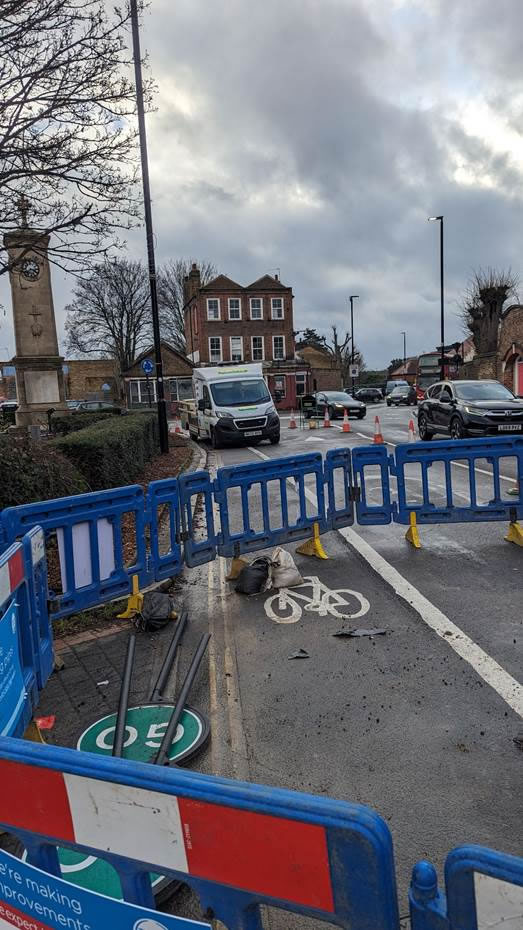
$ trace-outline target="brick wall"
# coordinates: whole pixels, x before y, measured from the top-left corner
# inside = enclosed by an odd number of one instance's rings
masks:
[[[523,394],[522,384],[523,376],[519,367],[523,361],[523,306],[516,305],[507,309],[501,322],[499,337],[499,346],[498,353],[500,373],[500,378],[506,386],[517,394]]]
[[[118,382],[113,359],[105,360],[72,360],[65,363],[69,369],[66,380],[67,399],[83,400],[88,399],[106,399],[115,401],[119,400]],[[106,382],[112,389],[108,392],[102,392],[102,386]]]

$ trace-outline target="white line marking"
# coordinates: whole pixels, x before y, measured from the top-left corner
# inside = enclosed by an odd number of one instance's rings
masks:
[[[419,615],[424,622],[487,682],[518,715],[523,718],[523,686],[507,672],[442,612],[425,597],[416,587],[409,582],[354,530],[348,527],[337,530],[382,579],[390,585],[396,594],[408,603]],[[305,487],[305,495],[317,507],[316,495],[309,489]],[[267,461],[271,457],[254,447],[248,449]]]

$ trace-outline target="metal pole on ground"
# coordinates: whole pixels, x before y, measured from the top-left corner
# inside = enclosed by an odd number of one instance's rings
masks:
[[[168,752],[173,742],[178,724],[184,709],[186,700],[193,683],[207,646],[210,639],[210,633],[202,635],[198,646],[192,660],[183,683],[181,690],[165,733],[159,750],[154,760],[154,764],[161,765],[169,764]]]
[[[118,710],[112,754],[115,757],[122,757],[127,712],[128,708],[130,688],[135,652],[136,636],[133,632],[129,638],[120,692]]]
[[[150,702],[155,703],[162,700],[163,694],[174,660],[179,643],[185,628],[188,616],[187,611],[183,610],[178,620],[175,631],[161,667],[156,683],[150,697]]]

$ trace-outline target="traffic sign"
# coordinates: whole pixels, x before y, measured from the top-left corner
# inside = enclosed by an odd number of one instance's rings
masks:
[[[102,386],[102,391],[104,392],[108,392],[111,390],[111,386],[107,383],[104,383]]]
[[[153,371],[154,367],[152,361],[149,359],[144,359],[141,364],[142,370],[147,374],[151,374]]]
[[[349,376],[352,378],[357,378],[359,375],[359,365],[357,364],[351,364],[349,367]]]
[[[145,704],[130,708],[127,713],[123,753],[123,757],[135,761],[150,762],[159,749],[174,707],[172,704]],[[179,762],[194,754],[207,740],[209,733],[209,722],[197,711],[186,706],[184,710],[168,755],[169,760]],[[116,712],[98,720],[82,733],[76,746],[80,750],[111,756],[116,724]]]

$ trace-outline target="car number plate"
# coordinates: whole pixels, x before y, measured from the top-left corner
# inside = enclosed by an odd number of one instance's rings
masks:
[[[522,429],[522,425],[520,424],[506,424],[502,425],[498,425],[498,431],[511,431],[509,432],[517,431]]]
[[[243,434],[247,437],[260,436],[262,435],[262,430],[254,430],[252,431],[247,431]]]

